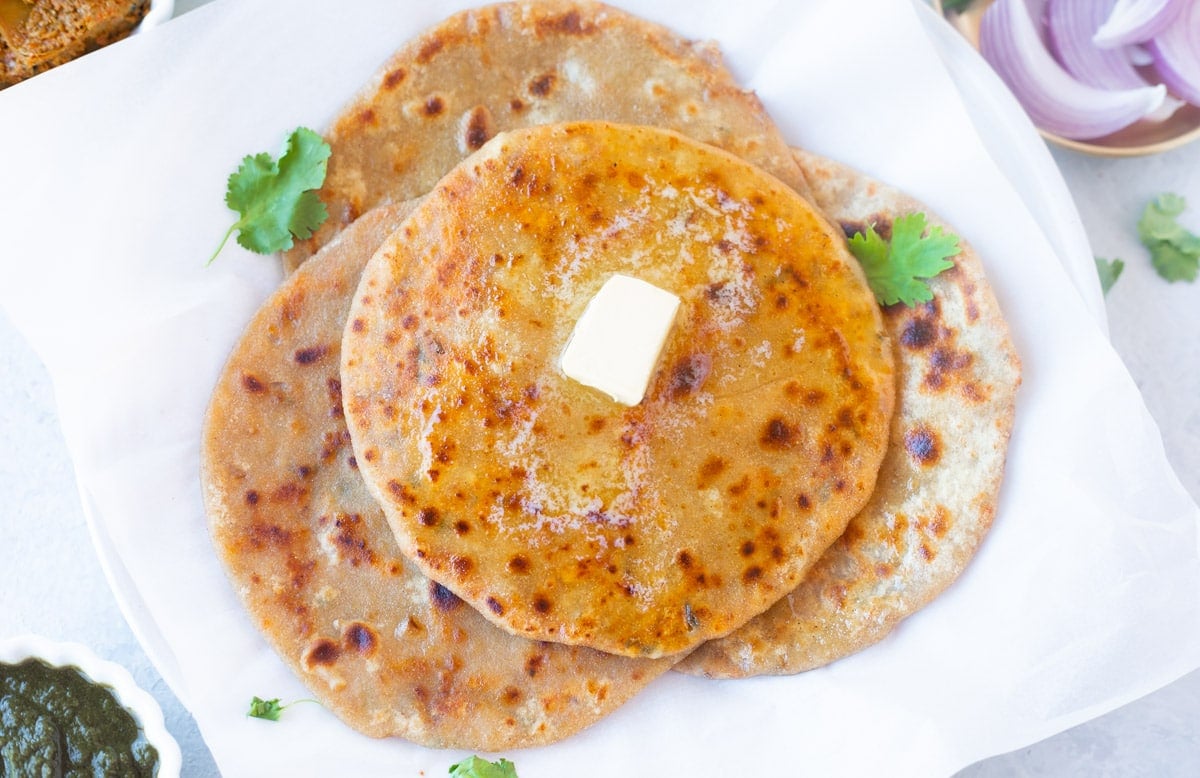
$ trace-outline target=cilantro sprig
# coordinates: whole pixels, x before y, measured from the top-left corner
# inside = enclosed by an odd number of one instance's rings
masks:
[[[267,254],[292,248],[295,239],[307,239],[328,217],[327,209],[314,190],[322,186],[331,149],[321,136],[311,129],[300,127],[291,133],[278,160],[265,152],[245,157],[236,171],[229,176],[225,201],[228,206],[239,214],[239,218],[228,230],[208,262],[212,263],[231,235],[238,231],[237,243],[245,248],[260,254]]]
[[[927,227],[925,213],[916,212],[895,218],[892,224],[890,242],[876,232],[874,225],[869,225],[865,234],[859,231],[849,239],[849,247],[863,268],[870,286],[880,305],[890,305],[901,302],[910,307],[932,299],[932,292],[926,281],[955,265],[948,259],[961,253],[958,236],[945,233],[940,226]]]
[[[518,778],[514,763],[502,757],[495,763],[474,755],[449,767],[449,775],[453,778]]]
[[[1140,240],[1150,251],[1152,264],[1160,276],[1169,282],[1182,281],[1194,282],[1200,272],[1200,238],[1177,223],[1177,219],[1187,208],[1186,198],[1172,193],[1162,193],[1148,203],[1137,225]]]
[[[246,716],[273,721],[278,721],[285,709],[301,702],[318,702],[307,698],[298,700],[282,705],[279,698],[265,699],[253,696]]]

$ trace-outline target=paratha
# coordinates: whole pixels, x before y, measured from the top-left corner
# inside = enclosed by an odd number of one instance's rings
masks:
[[[383,515],[367,491],[356,467],[342,413],[338,367],[342,325],[363,264],[412,207],[405,204],[370,211],[285,282],[254,317],[220,377],[206,420],[202,450],[204,495],[215,546],[233,584],[257,626],[278,653],[324,705],[351,726],[371,736],[399,736],[428,746],[496,750],[548,743],[570,735],[605,715],[670,666],[668,661],[635,660],[514,637],[493,626],[445,588],[428,580],[399,553]]]
[[[343,111],[326,134],[332,149],[326,181],[319,193],[331,216],[310,240],[301,241],[283,257],[290,270],[360,214],[380,203],[424,196],[447,171],[498,132],[532,125],[586,119],[663,126],[725,149],[753,162],[802,192],[806,187],[788,148],[755,95],[742,89],[722,64],[716,46],[691,42],[660,26],[600,3],[547,0],[497,4],[456,14],[406,44],[379,70],[372,82]]]
[[[965,241],[952,269],[932,279],[933,301],[917,307],[889,306],[883,315],[897,353],[898,395],[889,448],[872,499],[794,592],[729,636],[702,646],[677,667],[684,672],[722,678],[799,672],[826,664],[880,641],[905,618],[931,601],[962,573],[991,526],[995,514],[1020,378],[1020,365],[1001,312],[976,253]],[[848,236],[872,224],[885,235],[896,217],[916,211],[925,212],[930,222],[952,230],[911,197],[835,162],[796,151],[818,206],[841,224]]]
[[[583,121],[504,132],[446,176],[367,265],[344,333],[342,375],[347,421],[360,471],[391,522],[402,551],[426,573],[515,634],[634,656],[665,656],[729,632],[788,592],[870,496],[886,443],[894,391],[891,352],[878,307],[840,233],[784,183],[728,153],[664,129]],[[682,305],[643,402],[630,408],[565,377],[556,362],[588,300],[614,272],[631,275],[681,297]]]

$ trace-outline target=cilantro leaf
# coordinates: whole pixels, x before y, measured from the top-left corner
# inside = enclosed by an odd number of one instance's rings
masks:
[[[1200,272],[1200,238],[1179,225],[1176,219],[1187,207],[1185,198],[1172,193],[1162,193],[1147,204],[1137,226],[1140,241],[1150,250],[1152,264],[1160,276],[1169,282],[1182,281],[1194,282]]]
[[[1122,273],[1126,264],[1119,258],[1111,260],[1096,257],[1094,258],[1101,285],[1103,294],[1107,295],[1110,290]]]
[[[296,704],[303,702],[318,702],[315,700],[306,698],[293,701],[287,704],[281,704],[279,698],[265,700],[257,696],[253,696],[246,716],[278,722],[284,710]]]
[[[251,717],[265,719],[273,721],[278,721],[284,707],[280,703],[279,698],[274,698],[269,700],[265,700],[253,695],[247,715]]]
[[[900,301],[909,306],[932,300],[932,291],[925,281],[952,267],[954,262],[947,261],[961,252],[957,235],[944,233],[940,226],[934,226],[926,230],[926,216],[922,213],[916,212],[895,219],[892,224],[890,244],[876,232],[873,225],[868,226],[866,234],[858,232],[848,240],[851,251],[858,259],[866,274],[868,282],[878,302],[882,305],[890,305]]]
[[[265,254],[288,249],[293,246],[293,238],[306,239],[324,222],[328,215],[325,205],[314,191],[322,186],[331,149],[319,134],[302,126],[292,132],[278,161],[265,152],[244,158],[236,171],[229,177],[225,202],[241,216],[229,229],[209,261],[213,261],[234,231],[238,231],[237,243],[253,252]]]
[[[494,763],[477,756],[472,756],[467,759],[452,765],[449,769],[449,775],[453,778],[518,778],[514,763],[502,758]]]

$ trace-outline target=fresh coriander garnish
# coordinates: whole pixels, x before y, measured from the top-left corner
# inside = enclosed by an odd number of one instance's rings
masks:
[[[1152,264],[1160,276],[1168,281],[1195,281],[1200,270],[1200,238],[1177,223],[1176,218],[1187,208],[1186,198],[1172,193],[1162,193],[1147,204],[1138,223],[1138,233],[1142,243],[1150,250]]]
[[[287,704],[281,704],[279,698],[265,700],[253,695],[247,714],[248,716],[273,721],[278,721],[283,711],[287,708],[301,702],[316,702],[316,700],[308,699],[300,699]]]
[[[254,252],[264,254],[290,249],[293,245],[293,238],[307,239],[328,217],[327,208],[314,191],[322,186],[331,149],[321,136],[311,129],[299,127],[287,139],[282,155],[276,160],[266,152],[244,158],[236,171],[229,176],[225,202],[241,216],[229,229],[208,261],[213,261],[234,231],[238,231],[237,243]]]
[[[480,757],[474,755],[449,767],[449,775],[453,778],[518,778],[514,763],[502,758],[495,762],[491,762]]]
[[[889,305],[899,302],[912,306],[932,299],[932,291],[925,281],[954,266],[948,259],[959,254],[958,236],[944,233],[940,226],[927,227],[925,213],[915,212],[895,219],[892,224],[890,242],[885,240],[869,224],[866,234],[859,232],[850,238],[849,245],[865,271],[868,282],[878,302],[882,305]]]
[[[1125,264],[1120,258],[1109,260],[1099,257],[1094,258],[1102,289],[1103,294],[1107,294],[1123,272]]]

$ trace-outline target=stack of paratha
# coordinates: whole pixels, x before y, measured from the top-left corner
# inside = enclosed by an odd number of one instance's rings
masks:
[[[600,719],[673,665],[688,673],[727,677],[795,672],[825,664],[876,641],[957,577],[981,541],[995,512],[1019,371],[999,310],[969,247],[932,284],[935,299],[921,308],[877,307],[844,236],[922,208],[901,194],[829,161],[788,149],[755,97],[739,88],[714,51],[615,9],[592,3],[516,2],[459,14],[403,46],[328,132],[333,151],[322,196],[333,216],[317,234],[285,255],[292,274],[252,320],[219,380],[206,421],[202,476],[214,542],[235,587],[263,634],[321,701],[354,728],[373,736],[399,736],[427,745],[496,750],[553,742]],[[588,299],[615,273],[635,276],[678,295],[682,304],[643,401],[629,408],[563,375],[556,361]]]

